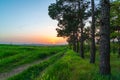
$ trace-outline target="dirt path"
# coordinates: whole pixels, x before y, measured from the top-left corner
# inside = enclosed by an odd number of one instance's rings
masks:
[[[42,60],[38,60],[31,63],[25,64],[14,69],[9,72],[5,72],[5,73],[0,73],[0,80],[5,80],[10,77],[20,73],[28,68],[31,66],[35,65],[35,64],[39,64],[41,62],[46,60],[49,59],[51,56]],[[52,56],[54,56],[52,55]]]

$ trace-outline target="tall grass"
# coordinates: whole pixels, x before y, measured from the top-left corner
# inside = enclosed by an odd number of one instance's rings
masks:
[[[111,69],[112,67],[111,73],[112,71],[111,75],[105,76],[100,75],[99,72],[99,55],[97,52],[96,63],[94,64],[90,64],[89,62],[89,58],[81,59],[78,54],[73,52],[74,51],[68,51],[65,55],[64,57],[59,60],[53,65],[49,67],[48,68],[44,73],[35,79],[32,79],[34,80],[38,79],[36,80],[120,80],[120,71],[119,73],[120,69],[120,59],[116,57],[117,56],[111,53]]]
[[[87,76],[91,74],[88,73],[91,73],[87,70],[92,69],[93,69],[91,64],[90,66],[89,64],[89,68],[88,66],[88,62],[80,58],[79,55],[76,54],[72,51],[68,51],[63,58],[62,58],[58,61],[52,66],[51,66],[41,75],[36,79],[39,80],[80,80],[84,79],[85,80],[86,76],[85,74],[87,74]]]

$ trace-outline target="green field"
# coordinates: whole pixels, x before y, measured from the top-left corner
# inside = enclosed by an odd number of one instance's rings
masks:
[[[96,62],[95,64],[90,64],[89,61],[89,50],[88,46],[86,47],[85,52],[85,59],[81,59],[78,53],[76,53],[71,50],[66,47],[68,46],[27,46],[9,45],[0,45],[0,80],[22,80],[120,80],[120,58],[117,57],[117,54],[113,54],[113,51],[111,51],[111,70],[112,74],[108,76],[101,76],[99,73],[99,54],[97,51]],[[16,74],[14,72],[15,69],[24,67],[29,64],[30,65],[28,68],[22,71],[19,73],[16,72]],[[2,76],[2,78],[1,79],[1,75],[5,73],[12,73],[16,75],[9,76]]]

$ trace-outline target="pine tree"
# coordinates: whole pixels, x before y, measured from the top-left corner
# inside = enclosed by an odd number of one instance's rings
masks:
[[[95,63],[95,55],[96,51],[95,42],[95,13],[94,9],[95,7],[94,0],[91,0],[92,14],[92,20],[91,33],[91,45],[90,58],[90,63]]]
[[[100,31],[100,73],[103,75],[107,75],[111,73],[110,62],[110,1],[108,0],[101,0],[101,20],[100,24],[101,22]]]

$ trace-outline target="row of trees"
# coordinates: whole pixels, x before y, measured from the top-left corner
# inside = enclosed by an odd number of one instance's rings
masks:
[[[120,28],[119,29],[119,24],[120,18],[119,11],[120,1],[117,0],[110,3],[110,1],[108,0],[100,0],[100,4],[99,2],[94,2],[94,0],[56,0],[56,3],[51,4],[49,7],[49,16],[53,19],[58,21],[58,28],[56,29],[58,33],[57,36],[60,37],[67,37],[67,42],[68,42],[70,46],[75,52],[80,53],[80,55],[83,59],[85,57],[84,54],[84,43],[86,40],[90,40],[91,41],[90,58],[90,63],[95,63],[96,46],[95,48],[96,42],[95,44],[96,35],[99,34],[100,40],[100,73],[103,74],[110,74],[110,40],[111,38],[116,39],[116,36],[120,44],[120,37],[118,36]],[[87,22],[91,23],[91,27],[86,27]],[[100,32],[97,32],[95,28],[99,28],[100,25]],[[90,18],[93,20],[89,21],[89,19]],[[112,33],[112,36],[110,36],[110,33]],[[111,12],[110,13],[110,9],[111,7]],[[110,4],[111,5],[113,6],[110,7]],[[111,21],[111,25],[110,23]],[[110,29],[111,27],[111,31]],[[120,52],[119,53],[120,55]]]

